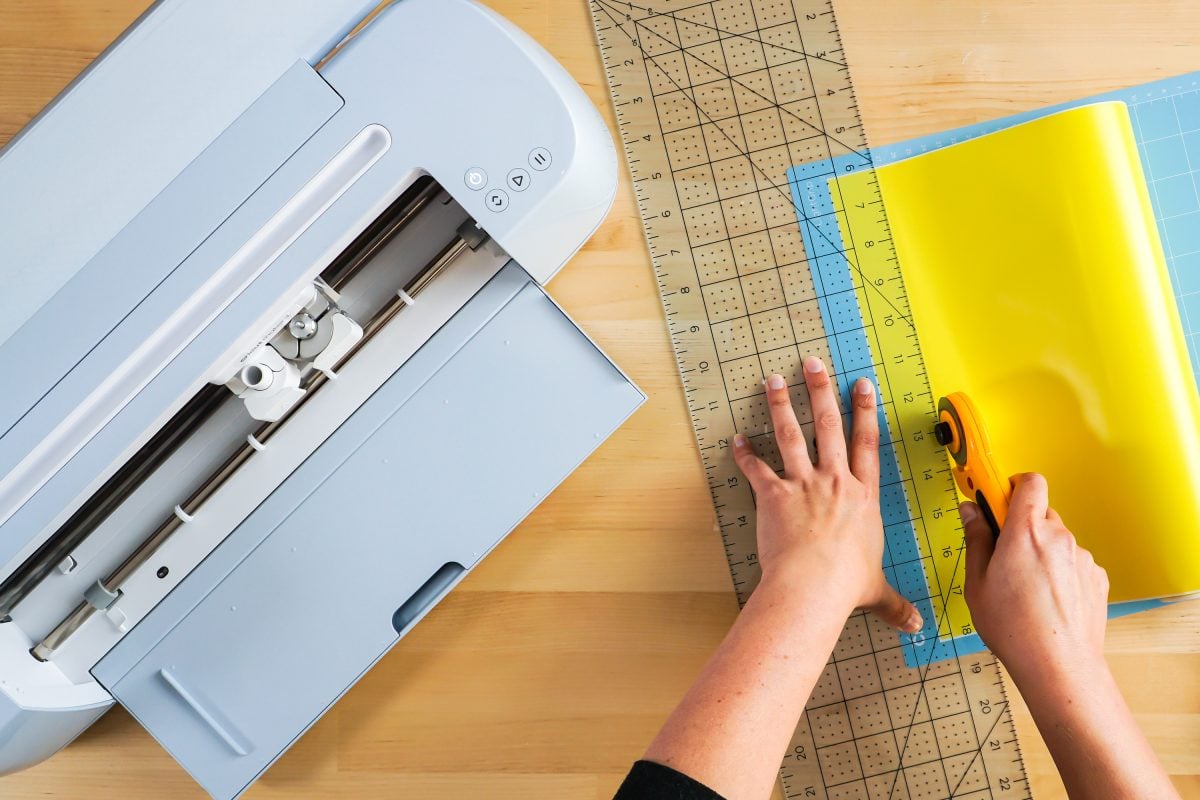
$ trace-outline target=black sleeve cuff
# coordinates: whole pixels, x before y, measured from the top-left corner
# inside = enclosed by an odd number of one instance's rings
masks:
[[[669,767],[651,761],[641,760],[635,763],[613,800],[725,800],[721,796],[704,785],[685,775]]]

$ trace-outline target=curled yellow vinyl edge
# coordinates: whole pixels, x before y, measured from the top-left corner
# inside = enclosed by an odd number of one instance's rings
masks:
[[[1049,480],[1051,505],[1110,575],[1112,601],[1170,597],[1200,591],[1200,401],[1126,105],[1110,101],[1072,109],[837,181],[847,212],[879,184],[933,398],[959,390],[970,395],[987,423],[999,468],[1006,473],[1041,472]]]

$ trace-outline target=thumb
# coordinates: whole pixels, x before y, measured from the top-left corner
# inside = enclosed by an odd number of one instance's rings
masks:
[[[966,558],[965,571],[968,584],[983,580],[995,548],[995,538],[985,518],[977,505],[969,501],[961,504],[959,510],[964,526],[964,534],[966,550]]]
[[[907,633],[916,633],[921,630],[923,623],[921,615],[915,606],[898,593],[880,574],[878,596],[877,600],[864,608],[876,615],[884,622]]]

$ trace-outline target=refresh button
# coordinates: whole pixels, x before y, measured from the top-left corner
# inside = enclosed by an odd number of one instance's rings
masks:
[[[486,186],[488,178],[487,174],[482,168],[474,167],[468,170],[464,176],[464,182],[467,187],[475,192],[481,190]]]

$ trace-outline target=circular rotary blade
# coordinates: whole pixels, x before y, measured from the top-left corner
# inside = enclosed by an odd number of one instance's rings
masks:
[[[961,466],[965,466],[967,462],[966,441],[963,426],[954,403],[946,397],[941,397],[938,404],[939,422],[935,428],[935,436],[940,444],[945,445],[956,463]],[[958,444],[957,448],[952,446],[956,440]]]

